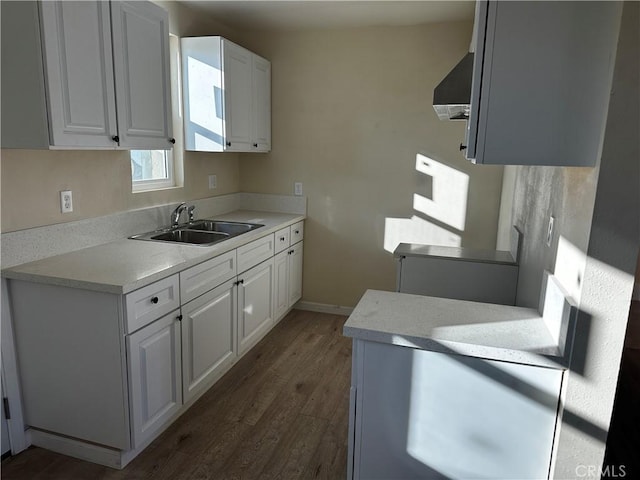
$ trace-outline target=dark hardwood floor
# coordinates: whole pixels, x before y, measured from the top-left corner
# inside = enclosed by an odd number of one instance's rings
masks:
[[[351,340],[342,336],[342,327],[347,317],[293,310],[258,344],[167,430],[124,469],[119,471],[33,447],[1,463],[2,480],[23,479],[97,480],[102,479],[266,479],[346,479],[349,386],[351,366]]]

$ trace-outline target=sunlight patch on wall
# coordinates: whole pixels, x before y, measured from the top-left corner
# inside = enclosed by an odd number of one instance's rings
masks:
[[[416,170],[432,178],[432,192],[431,199],[416,193],[413,200],[413,206],[415,210],[454,228],[460,231],[464,231],[466,219],[467,203],[469,179],[468,175],[423,155],[417,153],[416,160]]]
[[[461,236],[432,223],[415,215],[410,218],[385,218],[384,249],[392,254],[400,243],[413,243],[437,245],[452,246],[458,247],[461,246]]]
[[[567,291],[574,301],[579,304],[581,296],[582,284],[586,262],[586,254],[573,244],[561,235],[559,238],[554,270],[554,274],[560,283]]]
[[[465,229],[469,181],[468,175],[421,154],[416,154],[416,171],[429,177],[431,186],[430,192],[413,192],[413,209],[420,214],[407,218],[393,218],[387,217],[385,220],[384,249],[392,254],[400,243],[411,243],[461,247],[461,234]],[[429,219],[437,221],[432,223]]]

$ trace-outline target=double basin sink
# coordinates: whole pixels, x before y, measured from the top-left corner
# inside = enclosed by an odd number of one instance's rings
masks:
[[[264,226],[260,224],[211,220],[197,220],[190,223],[171,228],[166,228],[132,236],[131,239],[199,245],[206,247]]]

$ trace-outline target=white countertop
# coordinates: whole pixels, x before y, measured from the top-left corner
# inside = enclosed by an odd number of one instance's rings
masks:
[[[568,359],[560,353],[566,349],[559,347],[543,318],[535,309],[381,291],[369,290],[363,296],[344,326],[344,335],[358,339],[439,352],[553,368],[565,368]]]
[[[215,217],[214,219],[264,224],[263,227],[211,246],[188,245],[129,239],[124,239],[16,266],[2,271],[2,276],[6,278],[73,287],[118,294],[125,294],[202,262],[304,219],[305,215],[240,210]]]
[[[400,243],[394,252],[394,257],[420,257],[441,258],[464,261],[517,265],[517,263],[510,251],[473,249],[475,248],[414,244]]]

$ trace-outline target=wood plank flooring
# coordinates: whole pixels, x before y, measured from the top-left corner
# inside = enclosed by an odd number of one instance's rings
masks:
[[[332,480],[346,478],[349,385],[351,366],[351,340],[342,336],[342,328],[347,317],[293,310],[257,345],[166,431],[124,469],[119,471],[33,447],[1,463],[2,480],[41,479],[69,480],[166,479],[176,480],[187,479],[261,479],[321,479]]]

